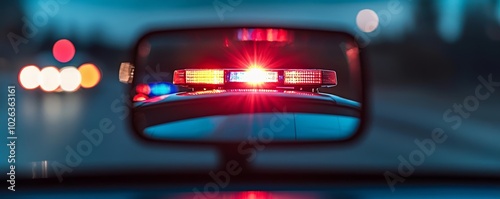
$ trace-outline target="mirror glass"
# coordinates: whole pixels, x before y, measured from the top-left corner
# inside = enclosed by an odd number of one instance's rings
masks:
[[[361,81],[362,75],[358,45],[351,35],[328,31],[273,28],[247,27],[243,28],[224,28],[181,30],[156,32],[148,34],[139,41],[136,49],[131,94],[133,102],[133,125],[137,133],[146,138],[173,141],[216,142],[239,142],[251,139],[257,139],[265,143],[276,142],[338,141],[347,139],[356,134],[361,123],[363,90]]]

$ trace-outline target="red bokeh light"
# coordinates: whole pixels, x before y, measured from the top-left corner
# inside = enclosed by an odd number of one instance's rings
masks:
[[[53,49],[53,55],[56,60],[62,63],[66,63],[72,60],[75,55],[76,50],[72,42],[66,39],[60,39],[54,44]]]
[[[134,96],[133,101],[135,102],[139,102],[144,101],[150,98],[146,95],[142,94],[138,94]]]
[[[150,95],[149,94],[151,93],[151,89],[150,89],[149,85],[145,84],[138,84],[136,87],[136,92],[140,94]]]

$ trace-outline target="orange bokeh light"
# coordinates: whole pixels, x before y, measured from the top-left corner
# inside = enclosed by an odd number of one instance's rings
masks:
[[[98,67],[95,65],[91,63],[88,63],[81,65],[78,69],[81,75],[81,87],[84,88],[90,88],[94,87],[100,82],[101,78],[101,73]]]

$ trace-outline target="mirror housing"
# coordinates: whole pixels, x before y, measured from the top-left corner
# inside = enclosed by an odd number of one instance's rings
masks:
[[[131,122],[136,135],[140,138],[149,142],[178,144],[213,145],[239,145],[251,136],[264,139],[267,145],[275,146],[343,143],[354,140],[360,136],[363,130],[367,119],[366,86],[366,69],[363,65],[363,56],[358,44],[352,35],[346,33],[333,31],[297,29],[280,27],[244,27],[223,27],[215,28],[172,30],[157,31],[146,34],[138,41],[134,51],[134,62],[130,63],[123,63],[120,69],[120,82],[129,83],[133,103]],[[339,80],[350,80],[356,90],[358,100],[352,100],[332,94],[321,92],[321,88],[307,86],[291,89],[282,88],[277,86],[264,87],[262,86],[246,88],[232,81],[245,81],[247,68],[232,68],[222,67],[209,70],[220,70],[211,73],[221,74],[223,86],[175,85],[176,72],[184,69],[191,70],[192,65],[187,64],[183,67],[169,69],[171,79],[161,80],[176,88],[176,92],[145,98],[139,102],[136,98],[139,85],[149,85],[149,90],[163,88],[156,82],[143,82],[145,71],[152,70],[146,68],[144,59],[151,55],[155,49],[162,49],[166,52],[173,52],[176,47],[163,47],[155,48],[149,39],[157,37],[172,37],[176,41],[188,42],[197,39],[197,33],[205,35],[209,38],[218,31],[223,35],[228,32],[237,32],[234,37],[237,41],[245,43],[256,43],[271,38],[272,48],[281,42],[293,43],[301,39],[304,33],[316,33],[322,36],[338,37],[346,40],[336,46],[343,51],[347,68],[335,71],[351,71],[350,77],[339,75]],[[280,119],[280,113],[292,113],[284,118],[293,118],[294,128],[283,128],[288,132],[295,131],[295,134],[279,134],[272,131],[280,128],[271,129],[270,121],[276,121]],[[327,125],[335,122],[354,125],[352,132],[341,133],[321,138],[307,137],[313,134],[322,135],[327,133],[328,129],[333,130]],[[238,101],[249,102],[270,100],[257,106],[230,106],[231,101]],[[268,36],[275,30],[286,30],[292,41],[274,35]],[[249,34],[247,30],[270,30],[266,35],[253,37]],[[276,79],[289,77],[284,74],[291,68],[276,68]],[[239,136],[234,136],[235,132],[258,125],[258,130],[251,130],[243,133]],[[210,129],[208,133],[201,133],[197,126]],[[179,38],[179,35],[188,35],[193,39]],[[227,40],[221,40],[223,46],[229,47]],[[154,71],[152,76],[165,71]],[[321,40],[310,42],[318,45]],[[166,115],[167,111],[176,115]],[[220,133],[225,129],[231,132]],[[276,80],[284,84],[285,80]],[[248,33],[241,33],[245,28]],[[353,118],[357,118],[357,122],[353,122]],[[260,76],[267,74],[259,72]],[[233,45],[232,40],[229,45]]]

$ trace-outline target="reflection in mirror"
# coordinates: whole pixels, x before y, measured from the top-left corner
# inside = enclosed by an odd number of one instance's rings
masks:
[[[240,142],[253,137],[265,142],[335,141],[348,139],[356,133],[361,123],[362,107],[360,103],[362,97],[360,59],[358,47],[352,36],[342,33],[324,31],[270,28],[218,28],[214,29],[182,30],[151,33],[142,38],[137,47],[132,87],[133,99],[133,121],[135,129],[143,136],[154,139],[172,141],[223,142]]]

